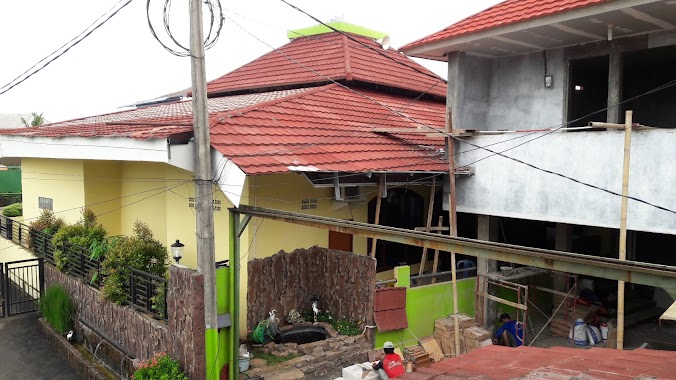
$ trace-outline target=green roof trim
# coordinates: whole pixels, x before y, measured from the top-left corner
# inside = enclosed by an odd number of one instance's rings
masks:
[[[376,39],[383,39],[388,34],[377,31],[348,23],[339,21],[334,21],[326,24],[340,31],[354,34]],[[325,25],[317,25],[315,26],[293,30],[289,30],[287,33],[287,38],[292,39],[307,36],[329,33],[334,31]]]

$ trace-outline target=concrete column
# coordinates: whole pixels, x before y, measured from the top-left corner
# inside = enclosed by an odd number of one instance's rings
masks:
[[[448,72],[447,95],[447,110],[452,111],[452,121],[454,128],[461,128],[461,119],[462,105],[464,101],[464,90],[465,92],[464,79],[465,71],[462,69],[463,63],[466,57],[464,52],[456,52],[448,55]]]
[[[478,225],[477,238],[480,240],[498,242],[498,218],[486,215],[478,215]],[[497,307],[496,302],[484,299],[482,307],[484,311],[482,323],[486,329],[492,329],[497,313]],[[497,271],[497,261],[479,258],[477,260],[477,269],[478,275],[489,273]],[[483,289],[482,284],[481,283],[479,289]]]
[[[570,252],[572,248],[572,226],[568,224],[557,223],[555,233],[555,250],[560,251],[566,252]],[[568,291],[565,288],[565,278],[562,276],[554,276],[553,283],[553,289],[561,291]]]
[[[621,107],[617,105],[622,101],[622,92],[623,60],[622,54],[618,51],[614,51],[610,53],[609,66],[608,91],[608,97],[607,104],[608,108],[607,115],[607,122],[612,123],[620,123],[621,119]]]

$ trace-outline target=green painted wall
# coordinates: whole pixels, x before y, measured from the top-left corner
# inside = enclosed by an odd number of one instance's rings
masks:
[[[7,170],[0,170],[0,193],[22,193],[21,174],[21,169],[9,169]]]
[[[207,342],[207,361],[208,379],[216,379],[220,377],[221,370],[228,360],[230,351],[229,347],[230,329],[226,328],[218,332],[218,342],[211,343]],[[230,271],[228,267],[218,267],[216,271],[217,314],[224,314],[229,313],[229,279]],[[216,352],[209,352],[209,347],[217,347]]]
[[[387,34],[382,32],[352,24],[340,21],[326,23],[337,30],[368,37],[375,39],[383,39]],[[287,32],[287,37],[290,39],[333,32],[333,30],[326,26],[322,25],[317,25],[311,27],[293,30]]]
[[[375,348],[381,348],[385,341],[390,341],[401,347],[405,347],[417,344],[419,339],[433,334],[435,320],[447,317],[453,313],[453,294],[451,281],[437,284],[416,287],[407,289],[406,301],[407,317],[409,325],[408,329],[385,332],[376,332]],[[475,315],[475,296],[476,278],[469,278],[457,281],[458,293],[458,308],[460,313]]]

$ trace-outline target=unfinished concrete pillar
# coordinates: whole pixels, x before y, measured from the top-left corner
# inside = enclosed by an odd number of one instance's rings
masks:
[[[498,242],[498,218],[486,215],[478,215],[478,224],[477,238],[480,240]],[[496,302],[484,299],[482,307],[484,311],[482,324],[483,323],[484,327],[490,329],[492,327],[497,315],[497,307]],[[477,272],[480,280],[480,275],[497,271],[497,261],[480,258],[477,258]],[[479,289],[483,289],[483,287],[480,283]]]
[[[619,106],[622,96],[623,59],[621,52],[616,50],[610,53],[609,66],[608,91],[608,97],[607,104],[608,108],[607,115],[607,123],[621,123],[621,106]]]

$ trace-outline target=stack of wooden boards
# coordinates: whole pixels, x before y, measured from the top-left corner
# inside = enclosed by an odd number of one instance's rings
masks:
[[[565,297],[563,295],[553,294],[553,312],[556,311],[550,325],[550,331],[553,335],[568,338],[570,330],[576,319],[582,319],[587,323],[591,322],[598,313],[600,308],[595,305],[584,305],[578,304],[573,306],[574,299],[570,298],[567,302],[563,301]]]
[[[491,344],[492,333],[478,326],[477,322],[471,317],[465,314],[458,314],[458,320],[460,340],[460,353],[456,353],[455,340],[455,322],[454,315],[435,321],[434,337],[438,343],[444,355],[454,357]]]

